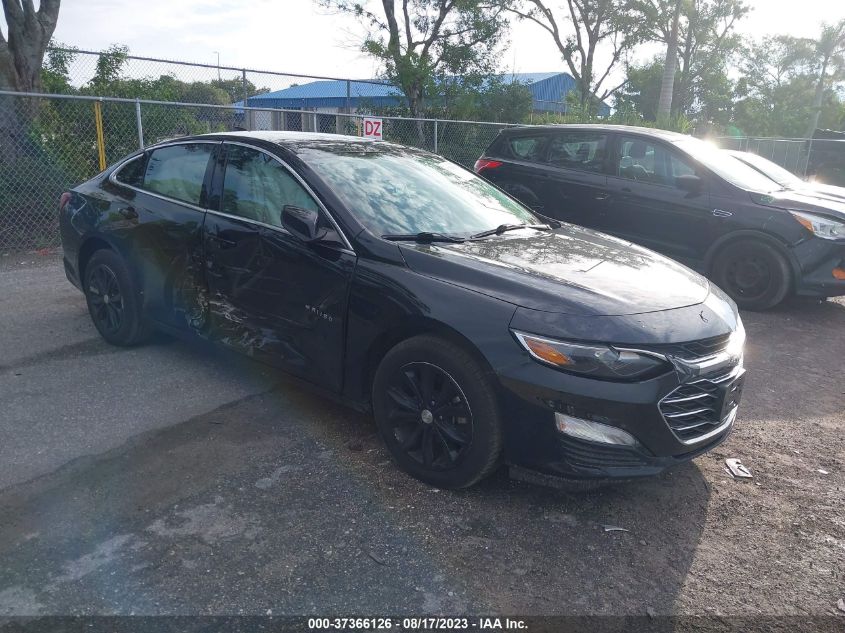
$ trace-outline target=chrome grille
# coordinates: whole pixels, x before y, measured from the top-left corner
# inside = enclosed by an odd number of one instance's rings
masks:
[[[705,358],[721,352],[728,344],[730,338],[730,334],[727,334],[700,340],[682,343],[652,346],[651,348],[658,352],[686,360]]]
[[[742,380],[736,380],[741,374],[741,370],[734,369],[730,372],[718,376],[699,379],[679,386],[660,401],[660,411],[674,433],[683,441],[688,442],[693,441],[709,433],[724,424],[737,407],[741,394]],[[730,384],[729,388],[725,389],[725,384]]]

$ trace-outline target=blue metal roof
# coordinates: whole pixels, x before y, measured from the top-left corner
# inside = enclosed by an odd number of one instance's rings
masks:
[[[400,89],[392,85],[361,80],[319,80],[267,93],[256,95],[248,99],[248,106],[282,109],[341,108],[347,107],[356,108],[360,105],[385,106],[399,105],[404,99]],[[507,83],[519,83],[526,84],[534,97],[534,111],[565,112],[564,102],[567,93],[576,88],[576,83],[573,77],[567,73],[550,73],[515,73],[499,75],[499,79]],[[600,114],[607,115],[611,109],[605,104],[601,104]],[[244,101],[239,101],[233,105],[242,106]]]

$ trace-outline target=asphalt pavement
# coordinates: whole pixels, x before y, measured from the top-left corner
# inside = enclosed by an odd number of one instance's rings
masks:
[[[0,615],[132,614],[413,614],[460,613],[658,615],[831,615],[845,592],[845,520],[842,513],[845,484],[845,391],[843,387],[845,303],[793,302],[768,314],[744,314],[749,337],[747,385],[736,431],[719,450],[656,478],[588,491],[560,491],[512,481],[502,472],[469,491],[451,492],[428,488],[396,470],[378,439],[373,421],[296,386],[275,370],[203,344],[163,337],[134,349],[114,349],[100,339],[89,320],[82,295],[67,282],[55,258],[6,257],[0,267]],[[755,473],[752,482],[733,480],[724,470],[725,457],[740,457]]]

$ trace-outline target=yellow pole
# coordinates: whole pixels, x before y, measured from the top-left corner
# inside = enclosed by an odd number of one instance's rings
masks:
[[[95,101],[94,104],[95,125],[96,131],[99,166],[100,171],[106,170],[105,145],[104,140],[103,123],[101,101]]]

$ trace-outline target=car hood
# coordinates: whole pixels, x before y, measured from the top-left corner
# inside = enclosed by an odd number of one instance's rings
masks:
[[[826,199],[831,199],[840,202],[845,201],[845,187],[831,185],[827,185],[819,183],[808,183],[806,187],[796,190],[805,195],[815,196]]]
[[[505,300],[516,305],[537,310],[577,315],[628,315],[679,308],[704,302],[710,292],[709,281],[676,262],[643,248],[601,233],[569,225],[553,231],[520,230],[482,240],[460,243],[402,244],[401,249],[409,267],[419,273]]]
[[[759,194],[753,197],[757,203],[762,205],[785,210],[805,211],[823,214],[839,220],[845,221],[845,199],[840,199],[818,192],[807,190],[785,190],[763,195]]]

